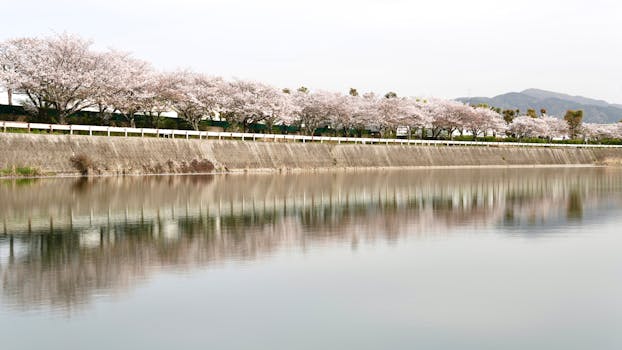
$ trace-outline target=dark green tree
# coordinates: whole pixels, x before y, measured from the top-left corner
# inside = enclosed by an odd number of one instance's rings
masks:
[[[568,110],[565,115],[564,119],[567,123],[569,127],[570,138],[576,138],[579,133],[581,129],[583,116],[583,110]]]
[[[503,118],[507,124],[510,124],[512,122],[516,115],[516,113],[514,110],[510,110],[506,109],[505,111],[504,109],[501,113],[503,116]]]
[[[528,109],[527,112],[527,116],[531,117],[532,118],[536,118],[538,117],[535,109]]]

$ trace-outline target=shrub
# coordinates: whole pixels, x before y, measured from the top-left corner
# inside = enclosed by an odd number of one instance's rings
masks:
[[[70,161],[75,169],[76,169],[84,176],[88,175],[90,171],[91,172],[96,169],[95,168],[94,164],[92,161],[87,155],[83,154],[79,154],[77,155],[71,156]]]
[[[15,166],[11,168],[0,169],[0,176],[10,176],[27,177],[40,176],[41,174],[40,170],[36,168],[23,166],[21,167],[15,167]]]

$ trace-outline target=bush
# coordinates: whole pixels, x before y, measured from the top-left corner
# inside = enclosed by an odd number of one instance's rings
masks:
[[[79,154],[71,157],[70,161],[75,169],[76,169],[84,176],[88,175],[88,174],[96,169],[93,162],[87,155],[83,154]]]

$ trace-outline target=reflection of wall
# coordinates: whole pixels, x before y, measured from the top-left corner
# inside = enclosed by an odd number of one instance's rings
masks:
[[[254,259],[271,254],[284,246],[304,248],[310,245],[343,242],[353,245],[378,240],[397,240],[406,235],[441,234],[463,226],[545,224],[580,218],[605,201],[620,201],[618,194],[622,187],[621,173],[613,169],[494,169],[489,170],[381,171],[274,175],[229,175],[206,177],[105,178],[86,181],[71,179],[40,180],[27,184],[0,182],[0,215],[6,235],[0,235],[0,268],[3,292],[10,303],[24,307],[43,304],[68,309],[86,303],[96,291],[114,292],[126,289],[148,277],[152,270],[163,268],[184,268],[217,264],[231,260]]]
[[[190,165],[193,161],[202,164],[212,163],[218,170],[227,171],[254,169],[276,170],[287,169],[298,169],[380,167],[516,165],[547,165],[594,164],[622,158],[622,149],[548,148],[491,147],[367,145],[276,142],[257,142],[205,140],[178,140],[147,137],[94,137],[74,135],[6,134],[0,135],[0,168],[25,165],[38,168],[45,172],[61,174],[68,173],[78,173],[69,160],[73,155],[82,153],[89,157],[101,172],[111,174],[128,174],[174,172],[195,172],[206,171],[210,166],[194,168]]]
[[[259,215],[275,212],[285,214],[305,208],[329,208],[333,210],[347,206],[381,203],[403,206],[407,203],[417,203],[428,208],[493,206],[500,202],[521,203],[524,197],[528,200],[539,198],[541,205],[567,197],[569,188],[575,188],[579,191],[610,189],[620,186],[615,169],[593,169],[569,168],[557,169],[422,170],[341,172],[309,174],[259,175],[221,175],[213,176],[98,178],[90,180],[59,179],[39,180],[23,185],[19,182],[3,181],[0,185],[0,229],[0,233],[10,234],[43,232],[138,221],[151,221],[201,215],[209,217]]]

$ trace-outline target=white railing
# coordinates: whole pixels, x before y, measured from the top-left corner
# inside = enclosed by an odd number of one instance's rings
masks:
[[[526,147],[551,147],[598,148],[622,148],[622,145],[576,144],[504,142],[459,141],[441,140],[399,139],[375,138],[341,137],[294,135],[229,132],[203,131],[168,129],[138,128],[82,125],[69,125],[0,121],[0,131],[7,132],[7,129],[27,129],[29,133],[32,130],[45,130],[50,132],[59,131],[68,132],[71,136],[75,131],[86,132],[92,136],[96,133],[112,136],[139,136],[152,135],[156,137],[176,138],[221,139],[239,139],[243,141],[257,140],[270,141],[318,142],[366,144],[407,145],[429,145],[434,146],[438,145],[453,146],[503,146]]]

